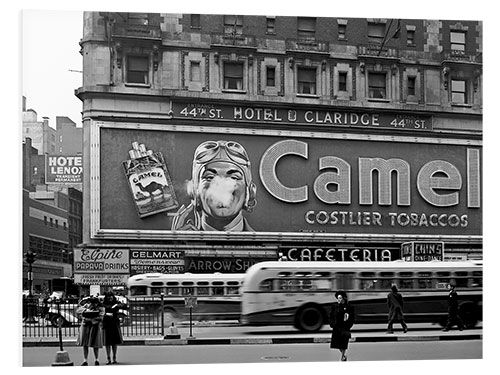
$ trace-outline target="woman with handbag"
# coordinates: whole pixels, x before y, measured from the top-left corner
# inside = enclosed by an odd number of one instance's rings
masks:
[[[351,334],[350,330],[354,323],[354,309],[348,302],[347,294],[342,290],[338,290],[335,295],[337,302],[332,304],[329,320],[330,326],[332,329],[330,348],[339,350],[341,354],[341,361],[347,361],[346,351],[347,351],[349,341]]]
[[[81,366],[88,366],[88,359],[89,347],[93,347],[95,362],[95,366],[99,365],[99,349],[103,347],[102,326],[102,322],[105,312],[104,308],[97,297],[90,297],[84,304],[77,309],[77,313],[81,318],[82,320],[77,341],[77,345],[83,347],[83,351],[84,361]]]

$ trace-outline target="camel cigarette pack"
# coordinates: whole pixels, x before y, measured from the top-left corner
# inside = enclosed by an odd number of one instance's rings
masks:
[[[124,171],[128,182],[133,200],[139,217],[142,218],[162,212],[172,210],[178,207],[178,203],[167,167],[161,152],[155,152],[146,149],[144,145],[133,142],[133,149],[129,151],[130,159],[123,162]]]

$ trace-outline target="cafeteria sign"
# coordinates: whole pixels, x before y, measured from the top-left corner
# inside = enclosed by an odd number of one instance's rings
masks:
[[[82,155],[72,156],[54,156],[46,155],[46,164],[45,168],[46,174],[46,183],[51,184],[71,184],[82,183],[83,170],[82,163]]]
[[[402,244],[401,251],[401,258],[406,261],[433,261],[435,260],[440,261],[444,261],[444,242],[421,242],[416,241],[412,242],[407,242]]]

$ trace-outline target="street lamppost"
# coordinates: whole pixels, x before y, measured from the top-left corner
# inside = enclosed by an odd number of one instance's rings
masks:
[[[25,260],[28,265],[28,270],[27,274],[28,278],[28,289],[27,310],[27,315],[26,322],[30,323],[35,321],[34,317],[33,294],[33,274],[32,265],[35,261],[36,253],[29,250],[25,255]]]

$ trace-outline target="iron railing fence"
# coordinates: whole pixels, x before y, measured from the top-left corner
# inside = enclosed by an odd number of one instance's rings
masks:
[[[59,337],[59,323],[61,326],[61,333],[62,337],[77,337],[81,321],[76,312],[79,305],[79,300],[67,300],[51,302],[42,301],[35,297],[24,297],[22,305],[22,334],[23,338],[36,338]],[[165,310],[162,301],[155,300],[151,297],[146,297],[133,300],[128,302],[128,309],[121,311],[120,317],[123,336],[129,337],[138,336],[148,336],[163,335],[171,323],[165,319]]]

